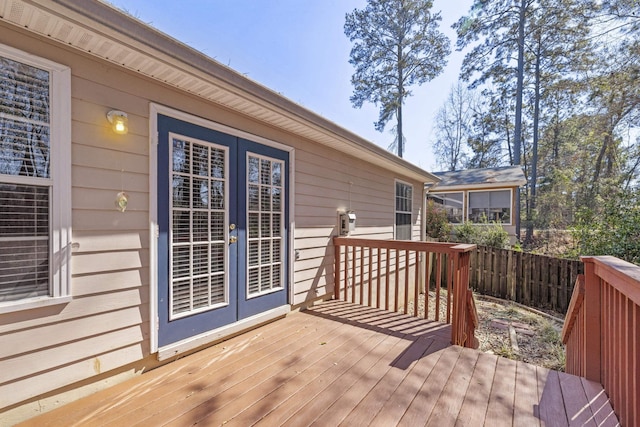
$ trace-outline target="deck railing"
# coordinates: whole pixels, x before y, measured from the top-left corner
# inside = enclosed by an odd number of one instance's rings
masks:
[[[478,342],[474,334],[478,321],[473,295],[469,285],[470,254],[476,245],[389,240],[381,240],[340,237],[335,237],[334,241],[335,253],[335,282],[334,297],[363,305],[411,314],[416,317],[423,311],[422,317],[452,323],[451,343],[463,346],[477,348]],[[433,299],[429,295],[429,283],[433,283]],[[423,306],[419,308],[418,300],[424,298]]]
[[[623,426],[640,426],[640,267],[612,257],[602,257],[583,257],[585,274],[582,278],[578,278],[565,320],[562,336],[567,352],[566,371],[601,383],[612,403],[615,412]]]

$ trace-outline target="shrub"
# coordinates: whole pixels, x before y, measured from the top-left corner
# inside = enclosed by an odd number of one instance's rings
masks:
[[[426,235],[429,237],[434,238],[440,241],[448,241],[450,236],[451,227],[445,210],[438,205],[432,200],[428,200],[425,214],[426,226]]]
[[[479,227],[482,229],[481,234],[481,241],[483,245],[496,248],[500,248],[502,249],[508,247],[509,243],[509,237],[507,232],[500,224],[494,223],[493,224]]]
[[[631,189],[612,194],[592,209],[585,207],[578,211],[576,221],[571,231],[577,245],[576,251],[573,255],[611,255],[636,264],[640,265],[640,220],[640,189]]]
[[[509,243],[509,237],[507,231],[498,223],[492,222],[494,223],[485,222],[481,224],[473,224],[469,221],[467,221],[462,225],[455,227],[455,240],[458,242],[475,244],[502,249],[508,247]]]

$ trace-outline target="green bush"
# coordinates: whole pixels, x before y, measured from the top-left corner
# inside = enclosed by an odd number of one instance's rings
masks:
[[[600,200],[595,209],[583,208],[577,213],[575,224],[571,231],[576,243],[575,253],[568,253],[575,256],[584,255],[610,255],[640,265],[640,189],[635,189],[612,194],[605,200]]]
[[[433,200],[428,200],[427,203],[425,215],[426,225],[426,236],[442,241],[448,241],[450,237],[451,227],[445,210],[434,202]]]
[[[490,223],[486,221],[480,224],[474,224],[467,220],[465,223],[454,228],[456,242],[476,244],[502,249],[509,247],[509,237],[507,231],[497,222]]]
[[[455,240],[461,243],[468,243],[479,244],[480,236],[479,228],[469,221],[465,221],[462,225],[457,226],[454,228],[454,232]]]

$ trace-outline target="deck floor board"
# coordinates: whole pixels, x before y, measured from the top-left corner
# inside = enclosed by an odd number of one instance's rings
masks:
[[[180,359],[25,422],[21,426],[116,426],[120,425],[189,426],[280,426],[336,425],[353,426],[436,425],[440,426],[517,425],[616,425],[617,421],[601,385],[573,376],[450,345],[450,327],[444,324],[338,301],[329,301],[306,311],[294,314]]]

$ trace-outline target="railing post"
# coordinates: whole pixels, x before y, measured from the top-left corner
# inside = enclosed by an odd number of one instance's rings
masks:
[[[453,306],[451,322],[452,344],[457,345],[463,345],[463,337],[461,337],[462,323],[461,315],[464,311],[461,302],[460,295],[462,291],[462,287],[460,273],[460,252],[455,252],[452,257],[452,261],[450,264],[452,267],[452,279],[448,291],[449,296],[453,290]]]
[[[341,249],[340,245],[334,242],[334,256],[335,260],[334,275],[334,299],[337,300],[339,299],[340,285],[340,277],[341,255]]]
[[[583,365],[585,370],[584,375],[587,379],[601,383],[601,332],[601,279],[596,275],[594,259],[587,257],[583,257],[585,272],[585,286],[584,309],[585,317],[584,338]]]

